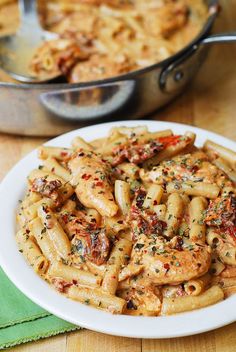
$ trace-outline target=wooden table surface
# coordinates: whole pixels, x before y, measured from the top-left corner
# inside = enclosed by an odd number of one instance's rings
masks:
[[[177,99],[169,106],[153,115],[153,119],[186,123],[216,132],[236,141],[236,64],[236,45],[231,44],[212,47],[206,63],[201,69],[197,78],[181,97]],[[21,352],[55,351],[60,352],[90,352],[94,351],[125,352],[163,352],[182,352],[186,351],[191,352],[236,352],[236,323],[230,325],[211,332],[189,337],[161,340],[143,340],[110,336],[85,330],[66,334],[13,348],[8,351]],[[1,134],[0,139],[0,180],[17,161],[34,148],[45,141],[41,138],[32,138],[11,136]],[[222,0],[223,11],[216,24],[215,31],[231,30],[236,29],[236,0]]]

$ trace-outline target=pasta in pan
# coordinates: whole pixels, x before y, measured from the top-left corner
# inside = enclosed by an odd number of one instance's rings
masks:
[[[138,126],[133,128],[123,127],[112,129],[107,137],[89,142],[78,136],[72,141],[71,148],[40,147],[38,155],[42,162],[38,169],[32,170],[28,177],[28,191],[18,210],[17,219],[20,227],[16,237],[19,249],[36,272],[57,290],[67,297],[117,314],[156,316],[173,314],[204,307],[218,302],[236,292],[236,190],[234,180],[236,153],[208,140],[201,149],[194,146],[195,134],[188,132],[183,135],[176,135],[170,130],[149,132],[145,126]]]
[[[188,44],[199,34],[208,16],[208,8],[204,0],[79,0],[50,0],[46,1],[38,0],[38,10],[43,27],[50,31],[58,33],[60,38],[43,43],[36,51],[32,58],[29,68],[30,73],[37,77],[46,79],[58,75],[63,75],[71,83],[99,80],[120,75],[155,64],[171,56]],[[19,21],[16,0],[0,0],[0,32],[4,34],[14,31]]]

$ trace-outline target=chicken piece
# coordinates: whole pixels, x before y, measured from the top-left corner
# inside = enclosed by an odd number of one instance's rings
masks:
[[[122,145],[114,149],[113,152],[114,158],[112,164],[114,166],[116,166],[122,163],[127,160],[132,163],[137,164],[139,164],[152,157],[155,155],[164,148],[164,145],[156,140],[146,143],[137,143],[135,138],[132,142],[131,138],[130,142],[125,145]]]
[[[142,272],[137,277],[139,285],[146,285],[153,284],[157,285],[170,284],[177,284],[204,275],[209,270],[211,259],[211,251],[209,246],[201,245],[188,241],[185,242],[181,237],[175,236],[170,242],[161,237],[148,237],[144,235],[141,235],[133,247],[130,264],[131,263],[142,266]],[[127,278],[127,275],[123,275],[121,271],[120,278]],[[134,274],[129,276],[136,275],[136,271]]]
[[[41,177],[39,178],[35,178],[32,184],[32,189],[31,187],[32,192],[36,192],[41,194],[43,196],[50,198],[54,201],[56,205],[59,205],[61,200],[60,191],[61,185],[62,187],[62,183],[61,181],[56,179],[54,180],[47,180],[47,178],[45,177]]]
[[[103,79],[123,74],[128,72],[131,70],[136,68],[133,63],[131,63],[125,56],[123,62],[115,62],[114,59],[109,58],[107,55],[97,54],[93,54],[95,55],[91,55],[89,59],[83,62],[78,62],[72,70],[69,79],[70,83],[84,82]]]
[[[151,171],[146,171],[143,169],[140,170],[140,176],[143,181],[156,183],[157,184],[165,184],[169,182],[176,181],[188,181],[199,182],[214,183],[218,174],[218,169],[208,161],[207,155],[200,151],[189,154],[179,155],[168,160],[162,161],[158,166],[154,166]]]
[[[58,39],[52,40],[44,43],[37,49],[31,61],[29,69],[32,74],[38,77],[47,78],[53,77],[62,74],[66,75],[69,71],[78,61],[88,59],[88,54],[84,52],[76,41],[72,39],[66,39],[60,38]]]
[[[195,243],[183,237],[175,235],[171,240],[167,238],[165,232],[166,226],[166,222],[160,220],[155,212],[148,209],[143,208],[144,199],[146,195],[145,191],[140,189],[136,193],[130,211],[128,219],[130,222],[131,232],[134,243],[129,264],[119,275],[121,282],[129,277],[136,277],[138,281],[138,285],[146,285],[153,284],[157,285],[170,284],[175,284],[198,277],[206,273],[209,268],[211,260],[211,250],[209,246]]]
[[[66,233],[71,240],[72,238],[72,260],[76,265],[83,264],[86,259],[97,265],[100,265],[104,263],[109,253],[110,249],[110,242],[106,234],[106,229],[101,227],[94,217],[89,217],[82,211],[75,211],[73,212],[63,211],[58,215],[58,220]]]
[[[159,219],[157,214],[153,211],[149,209],[143,209],[143,205],[146,194],[145,190],[139,189],[135,192],[135,196],[130,209],[129,215],[127,221],[130,222],[131,234],[133,240],[138,240],[139,236],[143,234],[149,236],[153,234],[158,235],[162,235],[167,226],[166,222]]]
[[[83,229],[72,239],[72,247],[73,255],[79,258],[82,264],[86,259],[97,265],[101,265],[105,263],[109,253],[110,249],[110,243],[104,228],[97,229],[87,230]]]
[[[231,194],[224,197],[219,197],[215,200],[211,200],[207,209],[205,217],[205,223],[209,226],[226,227],[224,228],[236,227],[236,196],[232,194]]]
[[[68,165],[72,173],[71,185],[75,186],[75,191],[81,203],[88,208],[94,208],[103,216],[112,217],[117,213],[118,207],[114,200],[114,197],[112,191],[112,187],[109,178],[109,166],[106,161],[102,159],[94,152],[80,149],[73,155],[71,160]]]
[[[162,24],[161,25],[161,32],[163,36],[163,37],[167,38],[169,37],[177,31],[185,26],[186,22],[188,21],[189,13],[189,9],[187,5],[182,1],[170,1],[169,5],[168,3],[160,9],[159,15],[163,20]]]

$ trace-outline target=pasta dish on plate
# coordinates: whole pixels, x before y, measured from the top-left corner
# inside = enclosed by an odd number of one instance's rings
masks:
[[[197,36],[200,32],[208,16],[208,8],[203,0],[102,0],[52,0],[48,1],[38,1],[38,9],[42,24],[45,29],[59,34],[59,38],[45,43],[37,49],[30,65],[29,69],[32,75],[46,79],[61,74],[71,83],[98,80],[123,74],[155,64],[171,56],[181,49]],[[16,27],[17,17],[16,19],[17,8],[13,8],[15,1],[11,0],[0,0],[0,30],[4,35],[9,28]],[[8,13],[11,13],[10,26]]]
[[[38,168],[31,171],[27,180],[27,191],[17,213],[19,228],[16,238],[20,251],[35,271],[53,287],[68,298],[118,314],[153,316],[168,315],[201,308],[218,302],[236,292],[236,152],[208,140],[201,149],[194,145],[196,135],[190,131],[178,136],[170,130],[149,132],[145,126],[130,127],[113,127],[107,137],[87,142],[78,136],[73,139],[70,148],[43,146],[38,149],[40,164]]]

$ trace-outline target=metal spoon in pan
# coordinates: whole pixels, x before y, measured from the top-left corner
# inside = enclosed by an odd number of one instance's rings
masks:
[[[16,34],[5,36],[0,38],[0,68],[6,72],[15,79],[22,82],[33,83],[46,82],[57,77],[52,77],[43,79],[32,76],[29,70],[29,63],[33,56],[35,49],[46,40],[57,39],[59,35],[43,30],[39,22],[35,0],[19,0],[19,4],[21,23],[19,28]]]

